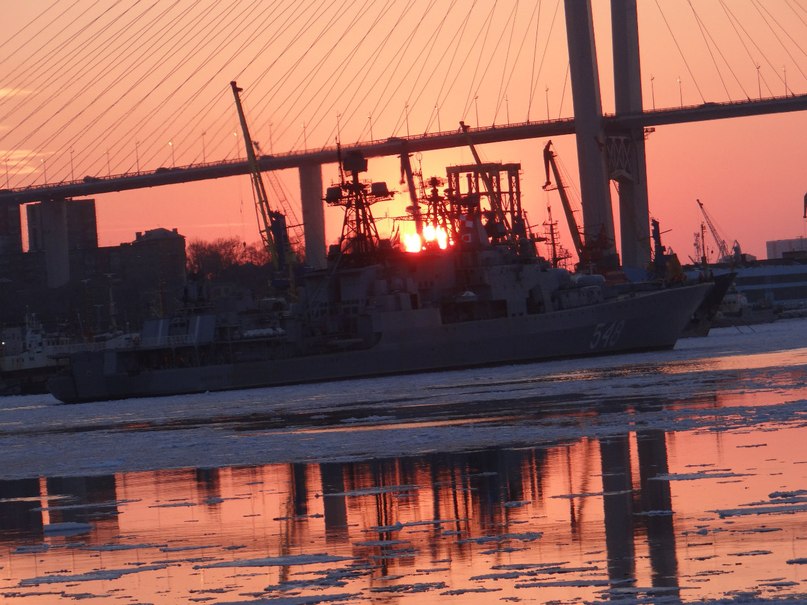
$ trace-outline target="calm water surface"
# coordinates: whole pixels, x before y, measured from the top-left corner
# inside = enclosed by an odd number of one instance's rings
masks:
[[[607,601],[686,602],[755,596],[764,599],[807,595],[807,348],[807,321],[799,320],[742,330],[719,330],[706,339],[683,341],[675,352],[521,366],[189,398],[60,406],[46,398],[11,398],[0,407],[0,452],[6,466],[0,481],[0,596],[4,603],[48,604],[87,599],[98,603],[449,603],[535,602],[578,603]]]

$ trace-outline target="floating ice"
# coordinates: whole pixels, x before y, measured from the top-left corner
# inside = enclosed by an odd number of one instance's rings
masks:
[[[807,504],[802,505],[784,506],[762,506],[750,508],[713,510],[709,511],[718,514],[721,518],[754,515],[777,514],[790,514],[807,511]]]
[[[163,569],[167,567],[166,565],[145,565],[145,566],[120,569],[100,570],[81,574],[61,575],[51,575],[25,579],[20,582],[20,586],[29,586],[48,583],[63,583],[118,579],[125,575]]]
[[[370,592],[377,593],[417,593],[446,588],[445,582],[435,582],[433,583],[419,583],[395,585],[383,587],[377,586],[370,587]]]
[[[356,593],[343,593],[345,594],[327,595],[296,596],[258,599],[254,599],[247,601],[235,601],[219,602],[215,605],[316,605],[320,603],[332,602],[349,601],[360,598],[363,595]]]
[[[254,559],[247,559],[228,561],[223,561],[206,565],[195,565],[193,569],[221,568],[236,567],[256,567],[279,566],[307,565],[338,562],[352,560],[351,557],[336,556],[325,554],[310,554],[306,555],[293,555],[277,557],[269,557]]]
[[[76,535],[90,532],[92,529],[92,525],[88,523],[72,522],[61,522],[57,523],[51,523],[44,526],[43,529],[44,533],[48,535],[61,535],[63,536]]]

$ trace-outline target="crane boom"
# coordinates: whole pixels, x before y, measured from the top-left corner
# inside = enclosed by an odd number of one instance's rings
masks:
[[[578,255],[578,259],[582,260],[585,254],[584,245],[579,227],[575,217],[566,191],[566,187],[563,181],[555,159],[555,153],[551,150],[552,143],[550,139],[545,146],[544,151],[544,158],[546,173],[546,182],[543,187],[546,191],[551,185],[550,172],[550,168],[553,173],[557,188],[571,234],[573,244]]]
[[[698,199],[696,199],[698,205],[706,223],[718,248],[718,260],[721,261],[731,256],[727,245],[724,239],[720,234],[710,215],[706,210],[703,203]]]
[[[236,82],[232,80],[231,84],[245,144],[247,158],[250,169],[250,174],[256,197],[256,204],[260,222],[259,231],[264,245],[269,254],[275,269],[285,268],[289,260],[288,256],[289,248],[285,218],[282,213],[274,211],[270,208],[266,191],[255,152],[255,146],[250,135],[239,93],[243,90],[237,86]]]

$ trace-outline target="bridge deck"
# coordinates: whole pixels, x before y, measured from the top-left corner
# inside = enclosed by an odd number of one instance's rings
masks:
[[[217,162],[102,177],[88,176],[81,180],[0,191],[0,203],[21,203],[85,196],[247,174],[250,169],[247,160],[226,160]],[[807,95],[792,96],[724,103],[707,103],[703,105],[661,109],[630,115],[608,115],[604,117],[606,131],[616,133],[644,127],[807,110]],[[443,132],[344,145],[341,151],[360,150],[367,158],[397,155],[405,151],[412,153],[459,147],[467,145],[466,135],[458,131]],[[475,144],[492,143],[575,134],[574,118],[470,128],[469,133]],[[258,163],[263,171],[276,170],[337,162],[337,151],[334,145],[316,150],[261,156]]]

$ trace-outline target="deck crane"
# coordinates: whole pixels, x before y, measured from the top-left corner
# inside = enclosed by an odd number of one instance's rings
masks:
[[[718,248],[718,262],[732,262],[741,258],[741,250],[740,245],[735,239],[731,252],[724,238],[721,235],[710,215],[706,210],[704,204],[698,199],[696,199],[698,205],[706,223]],[[705,245],[702,243],[705,250]]]
[[[572,241],[579,260],[582,262],[585,255],[585,250],[583,240],[566,191],[566,187],[563,181],[555,159],[555,154],[552,150],[552,143],[550,139],[545,146],[544,151],[544,159],[546,174],[546,181],[542,189],[547,190],[551,187],[550,168],[553,173],[556,185],[571,234]]]
[[[546,174],[546,181],[543,187],[544,190],[550,190],[552,183],[551,171],[554,176],[558,192],[561,199],[575,249],[578,256],[577,270],[592,273],[602,273],[607,276],[612,275],[616,276],[620,274],[618,255],[613,253],[613,240],[605,235],[603,230],[595,236],[584,233],[580,228],[574,215],[556,159],[556,155],[552,148],[552,143],[550,139],[544,147],[544,158]]]
[[[264,245],[269,254],[275,270],[284,270],[290,268],[292,256],[285,215],[271,209],[259,167],[255,150],[256,145],[250,135],[239,94],[243,89],[239,88],[233,80],[231,83],[244,140],[251,178],[256,197],[257,212],[259,216],[259,231]]]

